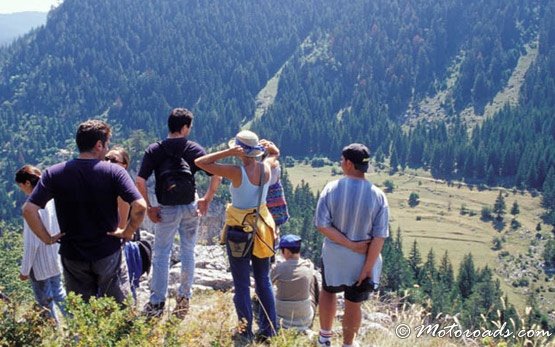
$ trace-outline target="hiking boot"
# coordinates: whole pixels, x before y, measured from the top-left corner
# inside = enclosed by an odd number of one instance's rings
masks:
[[[177,303],[173,311],[173,315],[180,319],[184,319],[187,314],[189,310],[189,299],[185,297],[180,297],[178,298],[177,299]]]
[[[256,333],[255,336],[254,340],[256,343],[263,344],[270,344],[270,339],[272,338],[260,333]]]
[[[160,318],[162,315],[164,311],[165,302],[161,302],[157,304],[154,304],[150,302],[148,302],[144,307],[143,312],[144,314],[148,319],[153,318]]]
[[[255,337],[244,332],[236,331],[232,334],[231,340],[232,338],[233,346],[236,347],[244,347],[249,345],[253,342],[254,338]]]

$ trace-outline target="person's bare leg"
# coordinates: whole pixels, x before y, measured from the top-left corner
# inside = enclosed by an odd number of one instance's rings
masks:
[[[331,339],[332,335],[331,333],[336,313],[337,302],[335,293],[331,293],[326,291],[327,290],[322,289],[320,293],[319,304],[320,334],[319,332],[318,343],[320,345],[331,345]]]
[[[342,324],[343,328],[343,343],[350,346],[353,342],[360,327],[361,323],[361,306],[362,302],[358,303],[352,302],[348,300],[345,300],[345,311]]]
[[[324,330],[332,330],[333,322],[336,314],[336,310],[337,302],[335,293],[330,293],[323,289],[320,294],[319,303],[320,328]]]

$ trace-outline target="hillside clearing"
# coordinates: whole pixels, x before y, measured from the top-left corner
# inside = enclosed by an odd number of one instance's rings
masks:
[[[550,310],[555,299],[555,293],[546,291],[554,282],[545,282],[545,276],[537,274],[540,256],[542,247],[531,247],[531,242],[534,238],[536,225],[541,221],[540,217],[543,211],[540,205],[540,197],[533,197],[527,192],[513,192],[503,188],[479,191],[475,188],[471,189],[463,184],[448,185],[446,182],[432,179],[427,172],[418,171],[407,174],[390,175],[384,172],[368,173],[367,178],[383,189],[383,182],[391,179],[396,187],[392,193],[387,193],[391,212],[391,225],[393,233],[400,227],[402,234],[405,256],[415,240],[417,241],[423,258],[433,248],[437,264],[447,250],[456,271],[465,254],[472,253],[476,266],[481,268],[488,266],[494,270],[501,283],[502,290],[509,295],[509,300],[521,309],[525,306],[527,296],[537,288],[544,288],[538,293],[534,293],[544,307]],[[306,164],[300,164],[286,170],[294,187],[303,181],[307,182],[315,193],[321,191],[326,183],[340,177],[331,175],[331,166],[313,168]],[[500,233],[494,229],[492,222],[485,222],[480,219],[480,212],[483,206],[492,206],[500,190],[504,193],[507,209],[504,228]],[[522,225],[518,230],[512,230],[510,226],[512,216],[508,213],[514,201],[518,202],[520,209],[517,219]],[[535,279],[530,287],[512,287],[513,280],[532,273]],[[420,195],[420,203],[414,208],[408,207],[408,198],[411,191]],[[500,251],[492,250],[492,241],[495,236],[506,240]],[[463,205],[471,214],[461,215],[460,211]],[[505,250],[511,256],[503,258],[499,255]],[[547,227],[544,227],[542,233],[548,235]],[[500,274],[508,274],[509,278]]]

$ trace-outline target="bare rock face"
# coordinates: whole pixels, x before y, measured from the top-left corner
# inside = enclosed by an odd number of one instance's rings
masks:
[[[229,265],[223,246],[217,245],[208,246],[204,245],[197,245],[195,248],[195,270],[193,288],[197,290],[229,290],[233,288],[233,284],[231,274],[228,270]],[[179,247],[178,243],[174,243],[170,262],[170,268],[168,274],[168,293],[169,297],[176,297],[180,283],[181,275],[181,263],[179,259]],[[138,304],[143,305],[149,300],[150,293],[149,288],[149,284],[152,274],[152,269],[151,272],[142,276],[139,289],[137,287],[137,300]],[[153,243],[155,235],[143,230],[140,237]]]

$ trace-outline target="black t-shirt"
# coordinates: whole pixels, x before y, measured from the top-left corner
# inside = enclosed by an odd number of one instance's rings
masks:
[[[162,141],[163,144],[168,151],[177,155],[181,154],[189,165],[193,175],[200,170],[194,163],[195,159],[196,159],[207,154],[204,148],[197,143],[186,139],[187,138],[169,138]],[[138,176],[146,180],[150,177],[154,171],[156,177],[157,179],[159,174],[158,170],[162,162],[168,158],[165,150],[161,148],[158,142],[149,145],[145,151]],[[206,173],[210,176],[212,174]]]
[[[57,164],[44,171],[40,180],[28,200],[42,208],[53,197],[56,207],[56,211],[61,232],[65,234],[61,239],[60,254],[69,259],[83,261],[95,261],[110,255],[119,250],[121,246],[121,240],[106,233],[116,231],[118,223],[117,197],[121,196],[124,201],[131,203],[142,198],[127,171],[118,165],[103,161],[88,159],[76,159]]]

